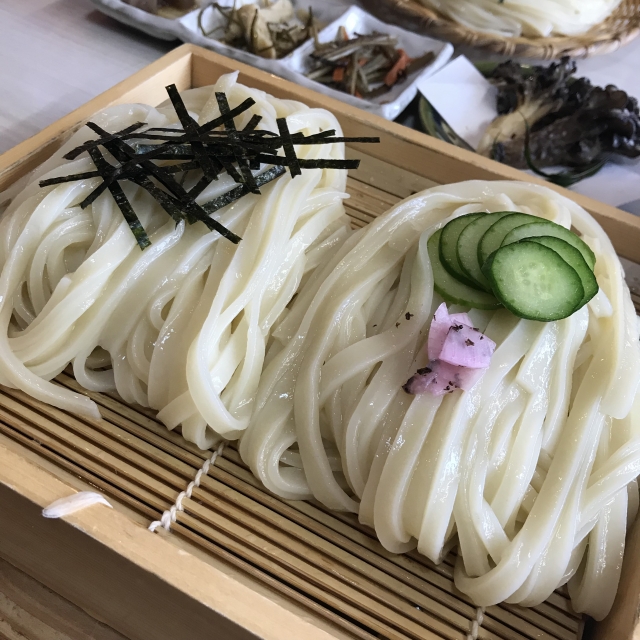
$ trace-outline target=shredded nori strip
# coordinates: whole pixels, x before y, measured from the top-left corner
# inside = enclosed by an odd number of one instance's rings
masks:
[[[346,159],[342,160],[336,159],[297,159],[297,163],[300,168],[311,169],[315,168],[330,169],[357,169],[360,163],[360,159]],[[282,166],[290,166],[289,160],[281,156],[273,156],[262,154],[256,157],[261,163],[268,164],[272,164]]]
[[[200,164],[196,161],[192,161],[190,162],[185,162],[173,165],[163,167],[165,171],[172,174],[177,173],[183,173],[185,174],[192,170],[198,169]]]
[[[44,187],[75,181],[96,177],[100,177],[102,175],[100,171],[90,171],[87,172],[60,177],[43,180],[39,182],[39,187]]]
[[[200,163],[204,176],[210,180],[217,179],[218,173],[211,159],[207,153],[201,138],[200,127],[189,114],[183,102],[175,85],[169,85],[166,88],[171,101],[185,132],[193,137],[190,144],[196,159]]]
[[[225,130],[228,135],[232,145],[232,150],[241,172],[242,176],[239,181],[234,175],[234,180],[245,184],[250,192],[260,194],[259,188],[256,185],[249,163],[242,148],[237,142],[238,138],[235,123],[233,118],[225,123]],[[230,108],[225,94],[221,92],[216,92],[215,96],[222,116],[230,113]]]
[[[209,213],[212,213],[250,193],[246,185],[241,185],[217,197],[203,205],[203,209]],[[286,172],[284,167],[276,166],[255,177],[256,186],[260,187],[278,178]]]
[[[83,152],[103,144],[105,142],[116,139],[125,137],[130,133],[139,129],[145,125],[145,123],[137,122],[122,130],[112,134],[108,134],[102,139],[88,141],[64,155],[63,157],[69,160],[73,160],[79,156]]]
[[[120,185],[116,182],[109,185],[109,190],[128,224],[140,248],[144,249],[151,244],[148,236]],[[110,171],[112,167],[106,160],[100,151],[98,147],[90,147],[88,151],[94,163],[99,171]]]
[[[130,179],[147,191],[162,207],[174,220],[177,224],[184,219],[184,215],[181,209],[180,203],[168,193],[161,189],[148,177],[142,174]]]
[[[248,132],[254,131],[262,119],[262,116],[258,115],[259,114],[254,114],[243,130],[243,131]]]
[[[251,193],[260,194],[260,188],[283,175],[287,166],[293,179],[303,170],[316,168],[357,169],[360,160],[318,159],[298,159],[294,145],[312,145],[345,142],[367,143],[380,142],[379,138],[355,137],[337,137],[334,129],[307,136],[300,132],[290,133],[285,117],[277,119],[278,133],[257,129],[262,117],[254,113],[242,131],[237,129],[234,119],[251,108],[256,102],[250,98],[231,110],[225,93],[215,93],[221,115],[201,126],[191,117],[175,85],[168,85],[166,89],[181,125],[181,129],[157,127],[143,129],[146,123],[138,122],[112,134],[90,121],[86,125],[99,136],[86,142],[65,154],[64,159],[73,160],[86,151],[94,162],[96,170],[41,180],[40,186],[44,187],[98,177],[103,181],[79,204],[84,209],[106,191],[110,192],[142,249],[152,244],[120,184],[124,181],[133,182],[149,193],[177,223],[185,221],[191,224],[200,221],[234,243],[242,239],[209,215]],[[195,200],[224,170],[239,185],[201,206]],[[188,172],[196,170],[203,174],[188,191],[184,185]],[[104,157],[100,147],[109,152],[117,164],[113,164]],[[271,165],[267,170],[254,176],[264,165]]]
[[[292,138],[285,118],[278,118],[276,121],[282,141],[282,146],[288,161],[289,170],[292,177],[294,177],[301,174],[301,167],[294,148]]]

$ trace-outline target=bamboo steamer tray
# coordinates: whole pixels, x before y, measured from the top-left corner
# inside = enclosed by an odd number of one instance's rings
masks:
[[[468,28],[436,11],[423,6],[418,0],[362,0],[362,4],[379,18],[393,24],[459,45],[475,47],[492,53],[510,57],[549,60],[566,56],[581,58],[613,52],[636,37],[640,32],[640,0],[623,0],[617,8],[605,21],[580,36],[525,37],[505,37]]]
[[[437,567],[415,553],[397,556],[384,551],[371,532],[351,515],[330,512],[317,503],[284,501],[269,494],[247,471],[233,446],[225,449],[184,504],[170,533],[148,531],[147,526],[173,505],[209,456],[159,424],[153,412],[125,404],[115,395],[89,394],[100,406],[102,421],[78,417],[40,403],[18,391],[2,388],[0,394],[0,556],[133,640],[190,638],[339,639],[450,640],[586,640],[585,621],[572,611],[566,590],[558,590],[548,601],[532,609],[504,604],[480,611],[452,585],[453,558]],[[348,212],[355,226],[362,226],[406,196],[436,184],[472,179],[523,179],[524,174],[198,47],[184,45],[0,157],[0,190],[4,189],[52,154],[93,113],[109,105],[131,102],[159,103],[165,99],[165,86],[174,82],[180,90],[211,84],[223,73],[240,68],[240,81],[286,99],[296,99],[334,111],[347,136],[381,136],[381,145],[354,145],[347,154],[363,159],[361,168],[348,177]],[[619,596],[612,616],[594,629],[598,640],[632,640],[640,601],[640,527],[631,530]],[[601,222],[624,260],[637,309],[640,301],[640,218],[578,195],[569,194]],[[100,490],[115,507],[95,506],[60,520],[46,520],[40,509],[59,498],[84,489]],[[79,391],[74,378],[62,373],[57,383]]]

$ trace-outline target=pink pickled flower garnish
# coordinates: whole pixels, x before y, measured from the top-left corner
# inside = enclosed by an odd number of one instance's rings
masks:
[[[426,367],[417,371],[402,388],[408,393],[415,395],[428,392],[436,396],[446,395],[458,389],[469,390],[473,387],[482,375],[483,370],[457,366],[436,359]]]
[[[475,369],[484,369],[490,366],[491,358],[497,345],[478,330],[462,324],[452,326],[449,330],[439,355],[438,359],[453,365]]]
[[[435,312],[429,332],[427,348],[428,348],[428,356],[430,360],[434,360],[438,359],[448,333],[452,326],[462,324],[472,328],[474,326],[466,313],[456,314],[449,314],[445,303],[442,303]]]
[[[403,387],[407,393],[416,394],[427,392],[437,396],[445,395],[458,389],[467,390],[471,389],[481,377],[485,369],[489,367],[491,359],[496,347],[495,343],[473,326],[467,313],[449,314],[445,302],[436,311],[430,329],[427,344],[429,362],[427,366],[419,370]]]

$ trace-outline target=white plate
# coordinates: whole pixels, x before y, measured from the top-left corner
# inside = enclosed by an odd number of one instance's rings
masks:
[[[215,39],[203,35],[198,25],[199,8],[178,19],[173,20],[153,15],[131,6],[120,0],[92,0],[95,5],[107,15],[156,37],[170,40],[177,39],[199,45],[289,80],[391,120],[397,117],[416,95],[418,79],[430,75],[446,64],[453,54],[452,45],[410,32],[398,27],[384,23],[346,0],[293,0],[296,8],[307,8],[311,5],[319,21],[331,23],[319,33],[320,41],[328,41],[334,38],[340,25],[344,25],[350,36],[355,33],[366,34],[376,31],[396,36],[400,47],[412,57],[418,57],[430,51],[434,52],[435,58],[430,64],[412,74],[385,94],[372,100],[361,99],[336,90],[309,79],[304,75],[311,63],[309,55],[313,50],[313,41],[308,41],[286,57],[279,60],[267,59],[229,46]],[[214,10],[210,9],[205,13],[206,29],[216,26]],[[233,0],[219,0],[219,5],[232,6]],[[247,0],[239,0],[244,4]]]
[[[172,40],[181,39],[177,33],[177,21],[154,15],[126,3],[121,0],[92,0],[99,10],[103,13],[127,25],[135,28],[149,35],[165,40]]]

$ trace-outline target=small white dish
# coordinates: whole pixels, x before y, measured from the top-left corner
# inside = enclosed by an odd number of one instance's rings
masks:
[[[435,56],[432,62],[424,67],[413,72],[405,79],[395,85],[387,93],[372,99],[359,98],[329,87],[306,77],[306,73],[314,68],[314,62],[311,56],[314,50],[314,42],[310,39],[281,61],[285,65],[296,74],[296,83],[341,100],[352,105],[380,115],[389,120],[396,118],[408,105],[416,95],[418,81],[436,72],[448,62],[454,51],[453,45],[407,31],[399,27],[384,23],[358,7],[353,6],[319,33],[319,42],[328,42],[335,39],[340,26],[344,27],[351,38],[355,34],[366,35],[376,32],[396,36],[398,43],[398,47],[404,49],[410,57],[417,58],[431,51]]]
[[[322,24],[327,25],[343,14],[349,3],[344,0],[291,0],[295,11],[306,11],[312,6],[315,18]],[[202,25],[207,34],[215,29],[219,29],[216,33],[218,38],[223,34],[226,21],[223,15],[207,1],[207,5],[202,17]],[[198,8],[178,20],[189,32],[203,35],[198,24],[198,17],[202,8]],[[256,0],[216,0],[216,4],[223,8],[231,9],[234,7],[239,8],[247,4],[254,4]],[[210,36],[214,41],[217,37]]]

